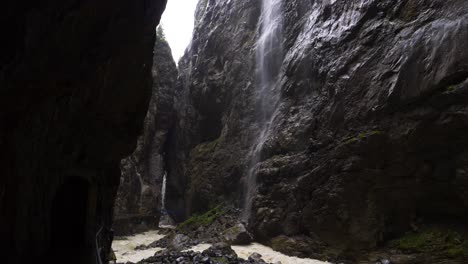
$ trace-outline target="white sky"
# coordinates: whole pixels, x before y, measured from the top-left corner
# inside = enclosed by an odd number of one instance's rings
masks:
[[[162,16],[161,23],[167,40],[172,50],[173,57],[176,62],[176,64],[182,55],[183,55],[186,48],[191,41],[194,24],[194,16],[195,10],[198,0],[168,0],[166,9]]]

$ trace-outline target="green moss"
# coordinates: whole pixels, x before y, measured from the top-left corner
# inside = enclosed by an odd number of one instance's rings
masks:
[[[431,228],[427,228],[419,232],[414,233],[409,233],[398,239],[391,242],[391,246],[400,250],[413,253],[428,253],[439,254],[454,258],[465,256],[468,256],[468,242],[457,232],[447,229]]]
[[[285,236],[280,236],[273,238],[271,241],[271,247],[275,250],[282,252],[292,249],[290,248],[295,246],[290,244],[292,243],[287,243],[289,242],[287,237]]]
[[[205,172],[207,170],[206,165],[212,162],[208,162],[215,154],[216,150],[222,140],[222,137],[219,138],[210,142],[201,143],[195,147],[191,150],[190,155],[189,167],[190,175],[188,187],[188,193],[194,193],[201,188],[209,183],[209,179],[206,177]]]
[[[241,232],[242,232],[241,226],[237,225],[234,226],[230,228],[225,230],[224,233],[224,234],[230,236],[228,235],[232,235],[239,234]]]
[[[218,263],[227,264],[229,263],[229,260],[227,258],[223,257],[213,257],[210,259],[216,262],[214,263]]]
[[[468,245],[464,244],[466,245],[462,245],[451,247],[453,248],[448,248],[446,251],[447,256],[452,257],[450,258],[455,258],[464,256],[468,256]]]
[[[195,159],[202,158],[207,155],[211,153],[216,150],[216,148],[219,144],[221,140],[221,137],[209,142],[202,143],[198,145],[192,149],[191,154],[192,159]]]
[[[182,223],[177,226],[178,231],[179,230],[189,230],[198,228],[200,226],[207,226],[214,222],[214,221],[218,217],[224,212],[223,207],[222,205],[219,205],[200,215],[196,214],[192,216],[188,219]]]
[[[368,131],[360,133],[357,136],[349,138],[350,139],[346,140],[344,144],[348,144],[356,142],[374,135],[377,135],[382,134],[382,131],[374,130],[372,131]]]
[[[457,88],[455,85],[451,85],[447,87],[446,87],[444,92],[445,94],[449,94],[454,92],[458,89]]]

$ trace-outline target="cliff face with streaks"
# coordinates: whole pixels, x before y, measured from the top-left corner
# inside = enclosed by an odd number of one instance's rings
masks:
[[[110,247],[111,235],[112,208],[120,177],[119,160],[133,152],[149,102],[152,81],[151,70],[155,30],[166,4],[166,0],[146,1],[58,1],[52,0],[43,2],[31,1],[9,2],[2,5],[0,23],[4,38],[1,43],[0,70],[0,149],[0,233],[2,237],[1,248],[9,253],[1,259],[7,263],[23,263],[33,260],[62,263],[64,255],[70,262],[89,263],[96,261],[96,240],[104,262]]]
[[[468,53],[464,44],[468,38],[468,5],[466,1],[374,0],[331,1],[296,0],[282,2],[282,47],[281,68],[276,77],[278,85],[272,86],[278,96],[258,161],[251,165],[252,151],[262,133],[259,115],[263,96],[259,91],[256,49],[261,26],[262,1],[216,1],[202,0],[198,6],[192,44],[179,64],[179,76],[175,98],[176,120],[168,146],[168,208],[179,221],[196,212],[204,211],[225,200],[242,208],[248,172],[252,169],[257,177],[249,225],[259,240],[271,243],[286,236],[299,245],[305,245],[301,254],[314,255],[307,248],[322,250],[328,245],[345,252],[374,247],[422,224],[446,224],[457,220],[463,226],[468,217],[467,187],[468,141],[466,134],[468,126]]]

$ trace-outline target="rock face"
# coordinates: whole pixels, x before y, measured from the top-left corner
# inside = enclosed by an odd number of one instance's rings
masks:
[[[249,131],[253,130],[249,123],[254,119],[254,112],[250,97],[252,92],[253,52],[252,48],[255,42],[255,31],[260,10],[260,1],[244,1],[238,4],[231,1],[200,1],[195,15],[196,21],[192,43],[186,53],[179,62],[179,75],[175,98],[176,119],[168,149],[168,159],[167,206],[175,220],[179,221],[194,212],[201,211],[211,208],[224,199],[237,198],[239,189],[239,180],[244,172],[244,166],[250,142]]]
[[[148,111],[144,123],[143,134],[139,137],[135,152],[121,162],[122,175],[114,209],[115,221],[115,231],[120,235],[131,233],[138,226],[149,228],[157,227],[159,222],[161,206],[161,190],[163,178],[165,171],[164,151],[169,129],[172,125],[173,113],[173,95],[177,74],[177,69],[172,57],[170,47],[159,30],[154,49],[153,66],[153,89]]]
[[[144,1],[97,1],[53,0],[44,2],[30,1],[12,1],[2,4],[0,24],[4,37],[1,43],[0,74],[0,218],[1,247],[3,252],[2,263],[53,262],[75,261],[81,263],[94,263],[96,259],[96,240],[105,262],[110,247],[111,235],[112,208],[120,177],[119,161],[133,152],[150,99],[152,54],[155,38],[155,28],[166,5],[166,0]]]
[[[464,226],[468,217],[467,183],[468,119],[468,50],[464,47],[468,36],[468,3],[463,0],[446,1],[402,0],[349,0],[331,1],[292,0],[283,2],[284,34],[284,58],[279,78],[281,95],[257,169],[257,187],[250,224],[257,239],[268,241],[281,235],[287,236],[276,240],[292,241],[299,236],[301,245],[310,240],[349,250],[368,248],[404,232],[418,223],[446,223],[457,218]],[[198,6],[192,45],[180,62],[175,104],[177,114],[168,149],[168,207],[179,220],[195,212],[203,211],[222,201],[230,201],[241,205],[252,146],[259,135],[258,110],[258,94],[256,90],[255,45],[258,34],[261,0],[221,1],[201,0]]]

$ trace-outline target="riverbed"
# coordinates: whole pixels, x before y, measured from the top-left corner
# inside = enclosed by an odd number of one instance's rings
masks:
[[[143,250],[135,250],[136,246],[147,245],[164,237],[157,231],[149,231],[143,233],[130,236],[116,238],[112,245],[114,251],[117,258],[117,263],[125,263],[129,261],[135,263],[152,256],[157,252],[163,250],[163,248],[154,248]],[[232,248],[240,258],[247,259],[254,252],[262,255],[262,259],[269,263],[274,263],[281,262],[281,264],[323,264],[330,263],[317,260],[292,257],[285,255],[259,243],[253,243],[246,246],[232,246]],[[201,252],[210,247],[210,244],[200,244],[189,249],[197,252]]]
[[[142,233],[131,236],[128,236],[115,238],[112,244],[112,248],[116,256],[118,263],[125,263],[129,261],[135,263],[144,259],[148,258],[152,256],[157,252],[162,250],[162,248],[153,248],[145,250],[135,250],[136,247],[142,245],[147,245],[164,237],[164,235],[162,235],[157,231],[150,231]]]

